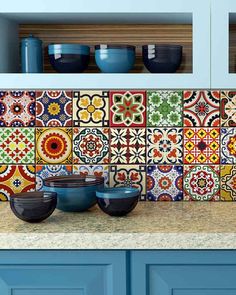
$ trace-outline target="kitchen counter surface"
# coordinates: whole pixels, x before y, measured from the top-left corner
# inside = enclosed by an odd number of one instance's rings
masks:
[[[50,218],[39,224],[32,224],[23,222],[18,219],[11,213],[8,202],[0,202],[0,249],[236,249],[236,203],[228,202],[140,202],[134,211],[126,217],[117,218],[108,216],[103,213],[96,207],[88,212],[82,213],[66,213],[56,210]]]

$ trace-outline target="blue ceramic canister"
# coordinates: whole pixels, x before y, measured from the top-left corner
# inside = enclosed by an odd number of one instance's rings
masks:
[[[43,71],[43,53],[42,42],[39,38],[35,37],[31,34],[29,37],[22,39],[21,44],[21,61],[22,73],[42,73]]]

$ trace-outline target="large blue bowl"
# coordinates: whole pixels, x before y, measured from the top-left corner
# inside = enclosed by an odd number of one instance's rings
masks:
[[[48,51],[50,62],[52,66],[57,72],[64,73],[80,73],[84,71],[88,66],[90,58],[90,50],[89,46],[77,44],[50,44],[48,47]]]
[[[134,66],[135,62],[135,48],[134,46],[124,45],[96,45],[95,48],[95,57],[96,63],[100,70],[104,73],[126,73],[130,71]]]
[[[96,204],[96,190],[103,189],[104,187],[104,177],[87,176],[73,175],[68,176],[62,176],[50,177],[44,180],[44,185],[43,189],[53,192],[57,192],[57,209],[64,211],[75,212],[81,212],[87,210]]]

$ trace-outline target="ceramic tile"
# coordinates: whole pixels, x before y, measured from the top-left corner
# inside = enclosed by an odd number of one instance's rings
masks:
[[[179,201],[183,199],[183,166],[175,166],[171,165],[159,166],[152,165],[147,167],[147,199],[151,201]]]
[[[36,168],[36,190],[42,190],[43,188],[43,180],[49,177],[56,176],[61,176],[68,175],[72,174],[72,165],[37,165]]]
[[[145,200],[146,198],[146,168],[145,166],[137,165],[125,165],[123,166],[113,165],[111,166],[110,167],[109,174],[110,186],[113,187],[125,186],[132,187],[138,187],[141,193],[141,200]]]
[[[12,194],[23,192],[34,191],[35,189],[35,166],[29,165],[20,165],[16,166],[12,165],[3,165],[1,166],[0,167],[0,201],[7,201]]]
[[[221,128],[221,163],[224,164],[236,164],[236,129],[232,127],[233,128]]]
[[[73,165],[73,174],[86,175],[91,175],[100,176],[104,177],[104,182],[105,186],[109,187],[109,175],[108,166],[104,165]]]
[[[183,163],[183,128],[148,128],[147,131],[147,151],[148,163],[157,164],[172,164]]]
[[[109,127],[109,91],[78,91],[74,92],[73,99],[73,126],[80,127]]]
[[[36,98],[36,126],[41,127],[68,127],[72,126],[72,91],[65,91],[55,90],[53,91],[37,91]]]
[[[36,164],[72,164],[72,128],[36,128]]]
[[[220,198],[220,176],[219,165],[208,165],[210,166],[202,165],[184,165],[184,180],[183,184],[184,192],[184,200],[197,201],[218,201]]]
[[[189,127],[191,126],[196,127],[220,127],[220,91],[184,91],[184,126]]]
[[[80,163],[83,164],[91,164],[89,165],[98,164],[107,164],[109,161],[109,128],[73,128],[73,154],[74,164]]]
[[[34,128],[8,128],[2,127],[4,128],[0,128],[0,163],[5,164],[33,164],[35,161],[35,133]]]
[[[0,91],[0,127],[33,127],[35,124],[35,91]]]
[[[110,132],[111,134],[110,148],[111,150],[111,163],[118,164],[146,164],[146,132],[145,128],[116,128],[118,129],[111,128]]]
[[[182,126],[182,95],[183,95],[182,91],[147,91],[147,126],[151,127],[170,126]]]
[[[146,91],[141,91],[135,90],[137,91],[110,91],[110,127],[146,127]]]
[[[234,91],[225,91],[221,92],[221,126],[225,126],[234,127],[236,126],[236,92]]]
[[[220,128],[184,128],[184,164],[218,164],[220,161]]]
[[[220,193],[222,202],[223,201],[236,201],[236,165],[222,165],[221,168],[221,188]]]

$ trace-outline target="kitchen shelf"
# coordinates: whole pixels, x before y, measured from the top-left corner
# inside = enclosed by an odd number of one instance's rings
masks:
[[[130,88],[144,89],[153,88],[210,88],[210,0],[197,2],[193,0],[161,1],[150,0],[146,3],[133,4],[136,2],[123,0],[111,5],[110,1],[103,1],[98,4],[95,0],[81,6],[76,0],[69,0],[62,6],[55,1],[41,1],[35,5],[27,1],[27,5],[11,5],[4,3],[0,9],[0,39],[4,41],[0,49],[0,89],[24,89],[28,88],[35,89],[69,89]],[[92,46],[98,43],[129,43],[137,46],[137,62],[133,71],[127,74],[105,74],[99,73],[92,57],[92,62],[87,72],[82,74],[60,74],[54,73],[45,54],[45,74],[19,74],[19,40],[31,33],[43,40],[45,48],[50,42],[68,42],[88,44]],[[178,72],[174,74],[152,74],[147,72],[142,63],[141,50],[141,44],[165,43],[180,44],[184,46],[183,62]]]

